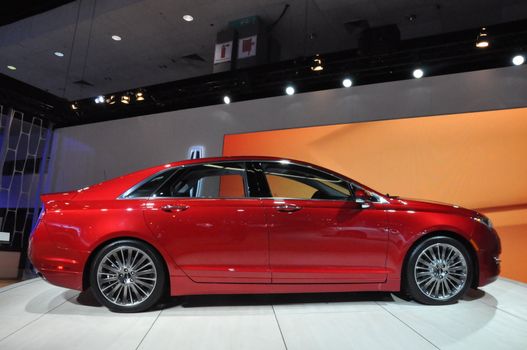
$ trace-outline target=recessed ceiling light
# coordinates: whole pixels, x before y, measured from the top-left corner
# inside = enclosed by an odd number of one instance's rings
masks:
[[[115,41],[121,41],[122,39],[120,36],[116,35],[112,35],[111,38]]]
[[[312,71],[318,72],[323,70],[324,68],[322,60],[318,54],[317,54],[313,60],[313,62],[310,68],[311,68]]]
[[[525,59],[523,55],[515,55],[512,60],[513,64],[517,66],[522,65],[525,61]]]
[[[185,15],[181,18],[184,18],[182,19],[188,22],[190,22],[194,20],[193,16],[192,16],[188,14],[186,15]]]
[[[64,57],[64,53],[57,51],[55,53],[54,51],[54,55],[58,57]]]
[[[346,79],[343,79],[342,84],[344,87],[348,88],[352,86],[352,80],[348,78],[344,78]]]
[[[422,69],[415,69],[413,72],[413,74],[414,78],[419,79],[423,77],[424,75],[424,73]]]
[[[230,104],[231,100],[229,96],[224,96],[223,100],[225,104]]]
[[[13,70],[13,71],[17,69],[16,67],[11,65],[7,65],[7,67],[9,70]]]
[[[478,48],[485,48],[489,46],[490,44],[488,39],[488,35],[487,31],[485,27],[482,27],[476,39],[476,41],[475,46]]]
[[[295,88],[292,86],[287,86],[285,90],[286,94],[290,96],[294,94],[295,92]]]

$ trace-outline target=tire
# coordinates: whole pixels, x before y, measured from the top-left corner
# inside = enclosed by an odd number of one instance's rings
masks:
[[[454,303],[464,295],[471,285],[474,274],[473,261],[466,247],[456,239],[445,236],[435,236],[424,240],[411,250],[404,272],[405,291],[415,300],[422,304],[435,305],[441,305]]]
[[[113,242],[102,248],[97,254],[90,269],[90,284],[94,295],[98,301],[112,311],[117,312],[141,312],[149,309],[159,302],[165,291],[166,275],[162,258],[151,246],[142,242],[128,239]]]

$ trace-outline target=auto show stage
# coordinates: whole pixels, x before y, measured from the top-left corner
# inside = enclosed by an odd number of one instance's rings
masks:
[[[53,286],[38,278],[0,288],[0,349],[170,349],[302,349],[524,349],[527,338],[527,284],[501,279],[479,290],[471,290],[467,296],[457,304],[445,306],[427,306],[404,300],[388,293],[361,293],[262,295],[197,296],[170,299],[168,303],[152,311],[138,314],[118,314],[98,305],[89,292],[82,293]]]

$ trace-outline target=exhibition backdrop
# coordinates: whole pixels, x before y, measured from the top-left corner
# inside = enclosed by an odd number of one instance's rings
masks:
[[[346,124],[300,128],[226,135],[224,139],[223,154],[227,156],[236,155],[262,155],[284,157],[307,161],[335,170],[384,193],[408,197],[428,199],[456,204],[483,212],[492,219],[502,240],[502,276],[527,282],[527,167],[527,108],[514,109]]]

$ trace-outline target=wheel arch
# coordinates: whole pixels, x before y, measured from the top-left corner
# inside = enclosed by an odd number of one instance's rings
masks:
[[[82,280],[82,290],[87,290],[90,286],[90,270],[96,255],[102,249],[106,246],[114,242],[122,240],[129,240],[138,241],[147,245],[152,249],[158,254],[162,261],[166,280],[165,293],[170,292],[170,271],[168,267],[167,262],[163,254],[153,245],[149,242],[145,240],[132,236],[121,236],[111,238],[99,243],[96,247],[90,254],[87,259],[83,269]]]
[[[471,287],[476,289],[479,284],[479,267],[478,256],[474,247],[466,237],[455,232],[450,231],[446,230],[439,230],[426,233],[417,239],[406,251],[403,263],[401,270],[401,290],[404,290],[405,273],[409,258],[414,248],[419,244],[425,240],[433,237],[444,236],[452,238],[463,244],[469,253],[472,261],[473,267],[474,277],[472,280]]]

